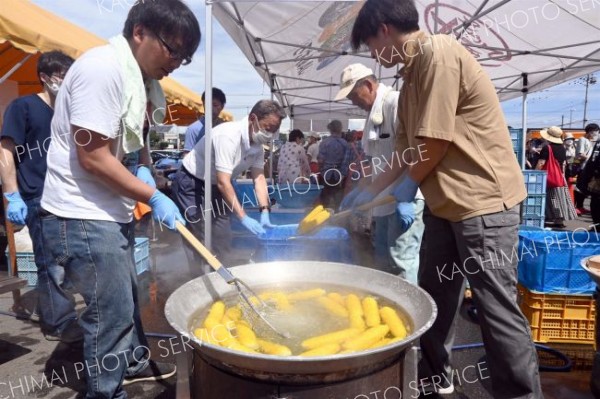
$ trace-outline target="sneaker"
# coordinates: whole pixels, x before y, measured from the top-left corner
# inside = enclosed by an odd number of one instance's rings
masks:
[[[454,393],[455,390],[453,382],[449,386],[445,387],[439,385],[435,386],[431,384],[424,386],[419,386],[419,397],[425,397],[433,394],[442,395],[449,395]]]
[[[157,381],[167,379],[176,374],[176,366],[169,363],[157,362],[150,360],[147,367],[137,374],[129,377],[126,376],[123,382],[123,386],[138,382],[149,381]]]

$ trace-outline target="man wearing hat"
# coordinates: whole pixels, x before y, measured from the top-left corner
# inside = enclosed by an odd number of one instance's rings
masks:
[[[371,201],[376,195],[369,190],[369,184],[382,173],[380,165],[394,165],[395,134],[398,122],[397,112],[399,93],[392,88],[378,82],[372,70],[358,62],[348,66],[342,71],[339,91],[335,98],[336,101],[347,98],[355,105],[368,113],[363,130],[362,145],[365,153],[369,158],[372,172],[352,191],[342,201],[342,208],[348,208],[357,196],[367,197]],[[424,200],[419,190],[416,200],[411,202],[413,212],[410,218],[401,219],[396,216],[396,204],[390,204],[373,209],[375,253],[383,270],[398,275],[417,285],[417,275],[419,263],[419,251],[424,228],[422,217],[424,206]],[[351,166],[351,170],[360,170],[362,165]],[[389,195],[389,188],[380,195]],[[351,172],[351,179],[355,178]]]
[[[575,219],[576,215],[574,206],[571,201],[569,192],[566,184],[562,187],[547,188],[546,211],[546,222],[553,222],[557,226],[562,228],[566,227],[563,221]],[[541,130],[540,135],[549,143],[542,148],[536,169],[540,170],[544,170],[548,168],[547,163],[549,162],[550,152],[552,152],[553,157],[558,164],[564,176],[566,161],[566,150],[563,144],[563,130],[556,126],[549,127],[551,128]]]

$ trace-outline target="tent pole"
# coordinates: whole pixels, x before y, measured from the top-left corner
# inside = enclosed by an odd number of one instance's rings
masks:
[[[1,84],[5,81],[27,61],[32,55],[33,54],[27,54],[24,58],[13,66],[5,75],[0,78],[0,84]]]
[[[205,48],[206,52],[205,71],[205,100],[204,104],[205,118],[205,158],[204,205],[203,215],[204,219],[204,244],[208,249],[212,249],[212,228],[211,224],[212,218],[212,200],[212,188],[211,184],[212,174],[211,160],[212,152],[212,61],[212,18],[213,8],[212,0],[206,0],[206,41]]]
[[[273,175],[273,164],[274,152],[275,148],[274,141],[271,141],[270,144],[269,165],[269,175],[270,181],[274,186]],[[271,73],[270,77],[271,81],[270,83],[271,89],[271,101],[274,101],[275,99],[274,93],[275,89],[275,75]]]
[[[528,83],[528,77],[527,73],[522,73],[523,85],[522,91],[523,95],[522,100],[522,129],[523,129],[522,133],[521,152],[519,161],[521,165],[522,169],[525,169],[525,152],[527,136],[527,105]]]

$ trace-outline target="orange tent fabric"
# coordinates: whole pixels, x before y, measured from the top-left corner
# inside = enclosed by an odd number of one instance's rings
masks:
[[[53,50],[61,50],[75,59],[90,48],[105,44],[105,40],[45,10],[26,0],[1,0],[0,5],[0,78],[4,76],[19,63],[24,62],[21,66],[9,76],[8,80],[17,82],[19,95],[32,94],[41,90],[36,71],[37,62],[40,53]],[[172,79],[166,78],[160,81],[168,102],[167,118],[165,122],[184,126],[196,120],[198,115],[205,111],[200,96]]]

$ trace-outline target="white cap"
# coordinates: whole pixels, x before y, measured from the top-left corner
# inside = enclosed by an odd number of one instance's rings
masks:
[[[348,66],[342,71],[340,82],[340,90],[335,97],[333,101],[338,101],[343,99],[347,97],[350,93],[354,87],[357,81],[364,78],[369,76],[374,75],[373,71],[369,68],[360,63],[356,63]]]

